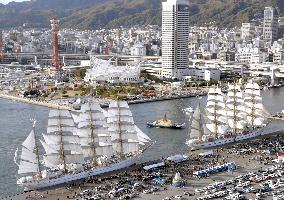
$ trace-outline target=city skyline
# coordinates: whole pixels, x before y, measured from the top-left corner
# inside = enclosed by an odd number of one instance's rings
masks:
[[[211,199],[216,198],[231,199],[261,199],[284,199],[284,142],[284,137],[280,136],[284,129],[284,123],[280,124],[280,120],[284,120],[284,24],[283,7],[270,1],[264,5],[254,6],[260,1],[243,0],[246,4],[236,1],[213,0],[199,1],[178,0],[31,0],[23,3],[1,4],[0,55],[0,124],[1,129],[0,152],[0,198],[17,200],[28,199],[144,199]],[[232,16],[236,18],[243,16],[238,20],[228,20]]]

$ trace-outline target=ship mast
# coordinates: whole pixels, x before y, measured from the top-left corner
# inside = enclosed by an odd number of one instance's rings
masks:
[[[95,137],[94,130],[93,118],[92,113],[92,109],[90,109],[90,118],[91,134],[91,143],[92,141],[91,147],[93,150],[93,165],[94,167],[97,163],[96,162],[97,153],[96,152]],[[89,108],[91,108],[90,101],[89,103]]]
[[[59,125],[60,140],[60,152],[63,163],[64,171],[64,173],[67,173],[67,169],[65,157],[64,147],[63,134],[61,123],[61,114],[59,109],[58,108],[59,118],[59,122],[58,127]]]
[[[199,112],[199,121],[198,120],[200,129],[199,140],[201,141],[204,134],[204,130],[202,122],[202,114],[203,113]],[[198,107],[198,108],[200,112],[200,102],[198,99]],[[198,96],[196,97],[198,98]]]
[[[252,92],[251,99],[252,103],[251,112],[251,125],[254,130],[254,126],[255,114],[255,97],[253,93]]]
[[[262,98],[261,98],[259,85],[256,83],[247,83],[245,93],[246,91],[246,103],[249,125],[250,125],[252,129],[254,129],[256,125],[261,125],[264,120],[265,116],[265,110],[262,103]]]
[[[237,112],[236,114],[237,106],[237,95],[236,97],[237,93],[236,87],[236,83],[234,80],[234,87],[233,91],[234,95],[233,102],[234,100],[233,105],[233,135],[236,135],[237,131]]]
[[[214,108],[214,119],[215,129],[215,133],[214,138],[218,138],[218,128],[217,113],[217,104],[216,106],[217,102],[217,98],[216,87],[215,85],[214,92],[214,97],[215,95],[214,99],[215,97]]]
[[[119,101],[117,101],[118,115],[118,126],[119,140],[120,150],[119,155],[121,159],[123,155],[122,150],[123,152],[123,149],[122,136],[121,123],[120,108]]]
[[[39,147],[36,141],[37,141],[37,135],[36,137],[35,127],[36,121],[34,121],[33,126],[34,137],[35,143],[35,150],[37,162],[38,166],[39,178],[42,178],[42,173],[40,163],[39,151]]]

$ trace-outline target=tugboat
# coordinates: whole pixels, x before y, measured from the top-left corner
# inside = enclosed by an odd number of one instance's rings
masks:
[[[164,128],[179,129],[180,129],[184,128],[185,124],[184,123],[182,124],[178,124],[168,119],[167,120],[167,115],[165,114],[163,119],[152,122],[153,123],[147,122],[148,127]]]

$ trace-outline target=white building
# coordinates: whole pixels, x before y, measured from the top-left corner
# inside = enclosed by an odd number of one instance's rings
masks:
[[[208,81],[212,80],[215,81],[219,81],[221,76],[221,72],[219,68],[203,67],[200,67],[196,68],[190,68],[189,71],[189,76],[186,77],[186,79],[199,80],[203,80]]]
[[[189,2],[186,0],[167,0],[166,2],[162,2],[162,55],[163,77],[166,78],[178,79],[182,79],[182,77],[187,75],[188,67],[188,47],[189,25]]]
[[[133,56],[146,56],[146,47],[144,45],[140,44],[137,44],[130,48],[131,54]]]
[[[242,34],[241,37],[244,40],[251,40],[255,35],[255,25],[252,23],[243,23],[241,29]]]
[[[255,48],[251,46],[245,46],[247,47],[240,48],[236,56],[236,61],[240,63],[250,63],[252,64],[257,63],[261,63],[265,62],[266,57],[266,53],[261,51],[259,48]]]
[[[284,56],[283,52],[276,52],[278,53],[274,53],[273,56],[273,62],[281,65],[284,63]]]
[[[117,84],[122,83],[122,84],[133,83],[139,83],[144,81],[140,77],[140,69],[139,67],[131,66],[115,66],[111,65],[111,62],[109,61],[98,59],[96,57],[92,57],[91,60],[91,64],[92,68],[87,70],[84,80],[86,82],[94,83],[95,82],[103,82],[105,81],[111,83]]]
[[[148,61],[146,64],[145,62],[140,64],[142,69],[146,71],[148,73],[159,78],[162,78],[162,62],[160,61],[155,62],[153,61]]]
[[[276,11],[273,7],[266,7],[264,11],[264,15],[263,32],[263,38],[266,42],[267,41],[271,42],[276,40],[278,36],[278,17]]]
[[[25,44],[20,46],[22,54],[23,53],[35,53],[36,51],[36,47],[34,45],[30,44]]]

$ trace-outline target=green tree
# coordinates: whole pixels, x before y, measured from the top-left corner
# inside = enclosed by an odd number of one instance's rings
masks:
[[[76,77],[83,79],[85,77],[86,73],[86,69],[82,68],[80,69],[76,69],[75,73],[74,73]]]

